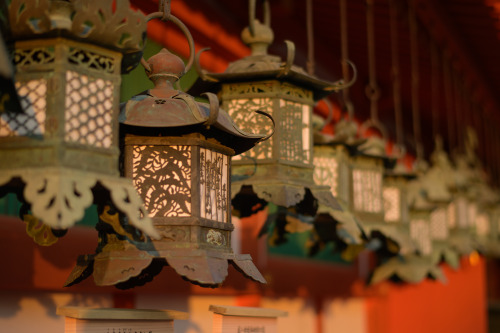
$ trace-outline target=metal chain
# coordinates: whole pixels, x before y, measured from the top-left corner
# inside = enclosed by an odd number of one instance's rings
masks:
[[[411,69],[411,87],[412,109],[414,133],[416,148],[416,156],[418,160],[423,160],[424,156],[424,151],[422,142],[420,118],[419,101],[419,74],[418,69],[419,65],[418,60],[418,27],[416,17],[414,10],[414,1],[412,1],[413,6],[408,7],[410,38],[410,47]]]
[[[440,73],[439,64],[439,57],[438,48],[435,42],[433,40],[431,43],[431,73],[432,77],[431,86],[431,96],[432,122],[433,136],[437,139],[441,139],[439,128],[439,71]]]
[[[452,71],[452,79],[454,83],[453,85],[455,102],[455,113],[454,118],[456,122],[456,128],[455,126],[456,134],[456,145],[459,150],[462,151],[464,139],[463,127],[462,110],[463,106],[461,102],[460,81],[459,75],[456,71]]]
[[[369,76],[369,83],[365,91],[366,95],[370,101],[370,112],[371,118],[373,122],[378,122],[378,107],[377,102],[380,96],[379,88],[377,84],[376,77],[376,58],[374,24],[374,0],[366,0],[367,7],[366,11],[367,33],[368,64]]]
[[[398,10],[396,7],[396,0],[390,0],[390,24],[391,46],[392,75],[393,87],[393,95],[395,115],[396,133],[396,142],[402,149],[404,146],[404,141],[402,112],[401,95],[400,65],[399,60],[399,50],[398,19],[399,15]]]
[[[308,74],[313,75],[315,70],[314,51],[314,42],[313,11],[313,7],[312,0],[306,0],[306,23],[307,39],[308,49],[307,70]]]
[[[159,11],[164,13],[161,19],[163,21],[167,21],[170,19],[171,11],[171,0],[160,0],[159,3]]]
[[[341,49],[342,71],[343,78],[344,82],[350,82],[349,64],[348,62],[349,58],[348,49],[348,32],[347,11],[347,7],[346,0],[340,0],[339,4],[340,6],[340,17]],[[347,87],[342,90],[344,103],[347,110],[348,116],[348,121],[353,121],[354,117],[354,109],[351,100],[350,101],[349,88]]]
[[[445,55],[444,54],[442,58],[443,64],[443,76],[445,95],[447,113],[447,117],[448,123],[447,121],[448,143],[448,149],[451,153],[455,139],[453,111],[453,99],[451,86],[451,82],[450,65]]]

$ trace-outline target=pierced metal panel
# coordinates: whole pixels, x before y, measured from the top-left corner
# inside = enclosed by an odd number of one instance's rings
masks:
[[[469,202],[468,205],[467,209],[468,211],[467,220],[468,224],[466,224],[470,227],[472,227],[474,226],[478,215],[478,211],[477,204],[474,202]]]
[[[432,245],[431,241],[429,224],[426,220],[415,219],[410,222],[410,236],[415,242],[422,255],[427,255],[431,254],[432,250]]]
[[[18,67],[30,66],[35,65],[44,65],[54,63],[55,59],[55,52],[53,47],[39,47],[35,48],[22,49],[16,48],[14,52],[13,60],[14,64]]]
[[[66,87],[65,141],[73,142],[103,148],[110,148],[113,142],[113,126],[112,122],[113,118],[114,90],[114,86],[113,81],[95,78],[72,71],[66,71],[66,78],[67,82]]]
[[[469,224],[468,220],[469,214],[467,199],[463,197],[458,197],[455,201],[456,217],[457,227],[462,229],[466,228],[470,225]]]
[[[272,98],[252,98],[250,99],[239,99],[231,100],[224,104],[224,107],[239,128],[246,133],[258,134],[271,132],[273,126],[271,121],[265,117],[262,117],[254,112],[258,110],[264,111],[273,116]],[[233,157],[234,161],[240,160],[246,157],[254,159],[271,159],[273,156],[273,136],[269,139],[260,143],[247,152]]]
[[[280,159],[292,162],[299,163],[311,164],[311,108],[309,105],[281,99],[280,102],[280,108],[282,112],[281,116],[279,117],[280,123],[278,126],[280,135],[279,150]]]
[[[190,146],[133,146],[133,158],[132,175],[135,187],[143,200],[145,206],[151,217],[180,217],[191,216],[191,182],[192,178],[191,163],[192,150]]]
[[[353,197],[354,209],[360,212],[377,213],[381,213],[383,209],[382,202],[382,173],[377,171],[355,169],[352,174],[353,176]]]
[[[478,236],[485,237],[489,235],[490,233],[490,219],[488,215],[483,213],[478,215],[475,221],[476,233]]]
[[[400,222],[402,217],[401,214],[401,189],[395,186],[389,187],[383,187],[384,211],[384,220],[387,222]]]
[[[447,240],[449,232],[448,231],[448,224],[447,220],[448,220],[447,208],[438,208],[431,213],[430,222],[430,226],[431,238],[434,240]]]
[[[333,155],[327,156],[324,154],[318,155],[315,151],[314,158],[314,175],[313,173],[315,183],[319,185],[324,185],[329,186],[334,197],[337,197],[338,185],[338,164],[336,159]]]
[[[116,70],[115,65],[116,62],[114,58],[91,51],[72,47],[69,49],[68,60],[69,63],[90,69],[92,69],[111,74],[115,73]]]
[[[228,201],[229,193],[229,156],[204,148],[200,148],[200,217],[213,220],[220,222],[229,222],[229,217]]]
[[[46,79],[37,79],[24,82],[16,82],[16,86],[20,100],[20,104],[24,111],[23,113],[6,112],[0,113],[0,136],[22,136],[43,135],[45,132],[46,106],[47,86]]]
[[[448,206],[448,212],[447,216],[448,226],[451,230],[457,226],[456,211],[456,206],[454,202],[451,202]]]

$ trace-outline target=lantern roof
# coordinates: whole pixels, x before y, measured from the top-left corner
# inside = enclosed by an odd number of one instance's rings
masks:
[[[225,72],[221,73],[210,73],[202,69],[199,63],[200,52],[198,53],[195,64],[199,75],[202,81],[209,84],[209,87],[203,86],[206,90],[218,90],[217,86],[224,83],[230,83],[254,81],[272,80],[287,81],[312,91],[315,100],[318,100],[334,92],[342,89],[353,84],[356,78],[354,77],[350,83],[346,84],[341,80],[334,82],[330,82],[320,79],[313,75],[309,74],[302,68],[293,64],[295,57],[295,47],[293,42],[287,40],[285,42],[287,49],[287,56],[285,60],[278,56],[268,54],[267,49],[274,39],[274,34],[268,23],[265,24],[256,19],[249,26],[245,28],[241,35],[243,42],[250,47],[251,51],[250,55],[229,64]],[[197,89],[196,84],[193,89]]]
[[[82,41],[86,41],[123,53],[122,72],[127,72],[133,69],[139,62],[142,56],[146,34],[147,21],[146,17],[142,12],[132,9],[128,0],[107,1],[95,0],[43,0],[31,1],[14,0],[3,2],[0,6],[0,28],[6,38],[7,42],[22,40],[59,37],[64,37]]]
[[[208,138],[214,138],[224,145],[234,150],[237,155],[250,149],[259,142],[267,139],[273,134],[252,134],[244,132],[235,124],[227,112],[219,108],[219,103],[217,98],[214,94],[206,93],[209,103],[197,102],[193,96],[173,88],[173,84],[183,75],[185,68],[181,59],[164,48],[159,53],[148,60],[151,71],[147,74],[156,86],[153,88],[133,97],[128,102],[121,104],[121,111],[120,120],[122,124],[127,125],[131,128],[149,128],[147,135],[151,135],[150,129],[154,128],[161,132],[168,130],[168,135],[182,135],[196,132],[202,134]],[[263,112],[257,111],[264,116],[269,116]]]

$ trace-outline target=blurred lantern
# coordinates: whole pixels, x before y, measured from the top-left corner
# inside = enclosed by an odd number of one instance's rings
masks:
[[[94,279],[97,285],[116,285],[120,288],[128,288],[143,284],[159,273],[164,265],[169,265],[179,274],[191,282],[205,286],[214,287],[222,283],[228,274],[228,261],[248,277],[265,284],[265,280],[254,265],[249,255],[237,255],[232,252],[230,239],[232,230],[230,197],[231,179],[231,157],[252,148],[255,144],[268,138],[261,135],[249,135],[240,130],[225,111],[221,110],[216,95],[207,94],[209,104],[196,102],[193,96],[174,89],[173,85],[187,71],[181,59],[164,49],[145,63],[148,78],[155,84],[154,88],[134,97],[123,106],[121,117],[124,140],[124,163],[125,174],[132,179],[145,204],[147,210],[161,236],[157,241],[138,243],[122,232],[101,230],[103,242],[94,256],[81,257],[80,263],[68,281],[68,285],[81,281],[93,270]],[[192,57],[186,67],[190,68],[194,56],[194,43],[188,30],[182,22],[170,14],[167,19],[178,25],[188,38]],[[159,12],[149,17],[165,17]],[[87,270],[83,275],[75,274]]]
[[[142,203],[129,179],[119,178],[118,161],[118,113],[120,74],[136,67],[142,52],[146,21],[144,15],[131,9],[128,0],[119,0],[115,3],[92,0],[76,0],[72,1],[50,0],[29,1],[14,0],[2,2],[0,20],[6,42],[12,45],[15,70],[15,84],[23,110],[4,109],[0,111],[0,184],[3,192],[16,192],[34,216],[28,218],[43,221],[47,237],[54,237],[50,229],[66,229],[72,226],[84,216],[84,211],[93,201],[102,203],[109,201],[128,217],[128,222],[151,236],[158,236],[148,216],[139,216]],[[2,95],[6,86],[1,85]],[[36,222],[28,225],[38,227]]]
[[[448,209],[449,205],[452,200],[452,196],[450,189],[453,183],[453,175],[454,171],[446,153],[443,149],[442,139],[438,136],[436,139],[435,149],[431,156],[432,165],[426,173],[420,178],[426,198],[434,207],[430,217],[430,232],[433,248],[433,260],[437,263],[443,260],[456,270],[459,265],[459,255],[450,245],[448,223],[449,218],[448,213]]]
[[[204,82],[214,85],[211,89],[218,91],[223,107],[235,120],[236,124],[246,131],[269,132],[272,126],[270,121],[262,117],[256,117],[254,111],[261,110],[270,113],[276,122],[275,133],[271,139],[240,156],[233,158],[233,195],[246,192],[279,206],[288,207],[296,205],[304,199],[308,190],[320,204],[340,209],[327,186],[318,186],[313,181],[313,147],[312,110],[315,100],[342,88],[342,83],[328,83],[308,74],[301,68],[292,65],[295,54],[293,42],[287,41],[287,59],[283,62],[280,57],[267,54],[267,49],[274,37],[270,25],[269,2],[264,0],[264,24],[255,18],[255,0],[249,0],[250,16],[249,27],[242,32],[242,40],[251,47],[251,55],[230,64],[224,73],[215,74],[206,72],[197,64],[198,73]]]
[[[314,135],[314,180],[316,184],[329,186],[332,194],[337,200],[343,210],[333,210],[328,207],[320,205],[318,209],[318,213],[323,213],[331,215],[339,224],[337,232],[340,238],[348,244],[360,244],[363,242],[362,237],[362,232],[356,219],[351,211],[351,187],[350,156],[356,151],[356,147],[366,140],[360,139],[354,139],[357,129],[355,124],[344,120],[340,120],[335,127],[335,136],[328,135],[320,132],[322,128],[328,122],[315,126]],[[332,114],[333,110],[328,100],[324,99]]]
[[[384,221],[389,227],[382,228],[382,232],[396,240],[400,246],[399,254],[406,255],[415,252],[414,242],[411,240],[409,227],[410,225],[410,218],[408,202],[408,182],[416,177],[416,175],[407,171],[406,167],[399,160],[395,168],[386,170],[384,176],[383,194],[384,204]]]
[[[468,255],[475,251],[477,246],[474,242],[473,236],[475,227],[476,219],[478,215],[478,199],[477,186],[481,181],[481,176],[479,169],[478,162],[474,152],[477,142],[477,138],[474,132],[469,128],[465,137],[465,146],[466,150],[465,154],[460,154],[456,156],[455,161],[454,183],[451,188],[454,200],[448,207],[450,234],[452,246],[462,255]]]

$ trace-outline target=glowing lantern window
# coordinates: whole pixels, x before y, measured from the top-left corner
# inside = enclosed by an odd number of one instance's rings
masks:
[[[430,223],[431,235],[432,240],[446,240],[449,234],[448,229],[448,224],[447,209],[443,207],[438,208],[431,213]]]
[[[425,218],[421,219],[422,218],[414,217],[410,222],[410,236],[415,242],[422,256],[426,256],[431,254],[432,250],[431,234],[430,233],[429,221]]]

